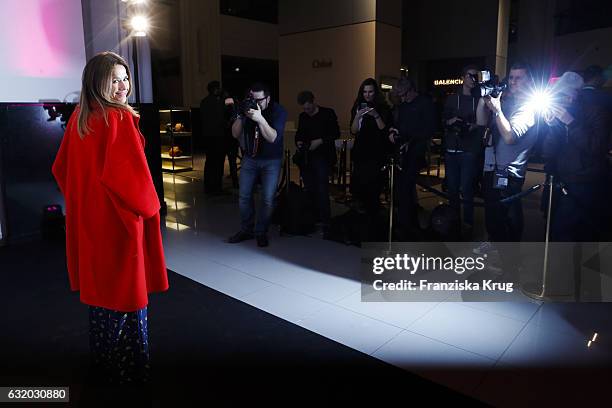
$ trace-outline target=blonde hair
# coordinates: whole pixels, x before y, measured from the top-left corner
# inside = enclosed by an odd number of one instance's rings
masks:
[[[138,116],[135,110],[126,103],[120,103],[112,99],[111,91],[112,89],[112,71],[116,65],[122,65],[125,69],[130,80],[132,76],[128,65],[122,57],[112,52],[102,52],[91,58],[87,63],[83,71],[82,78],[82,87],[80,97],[77,128],[80,137],[84,138],[86,134],[90,132],[88,124],[91,114],[100,109],[108,126],[108,108],[116,108],[127,111],[134,116]],[[130,85],[127,96],[131,94],[132,88]]]

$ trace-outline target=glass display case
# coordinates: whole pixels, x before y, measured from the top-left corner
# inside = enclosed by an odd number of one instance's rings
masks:
[[[185,108],[173,108],[159,110],[160,120],[161,153],[162,163],[162,171],[173,173],[190,171],[194,169],[191,111]]]

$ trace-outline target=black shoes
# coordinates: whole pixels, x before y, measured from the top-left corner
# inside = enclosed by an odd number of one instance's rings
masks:
[[[229,243],[237,243],[255,238],[259,247],[268,247],[269,243],[267,236],[264,234],[255,236],[251,233],[245,232],[241,230],[226,240]]]
[[[229,243],[237,243],[254,238],[253,234],[245,232],[242,230],[230,237],[227,241]]]
[[[270,244],[269,243],[267,236],[264,234],[260,235],[257,235],[256,238],[257,243],[258,247],[266,247]]]

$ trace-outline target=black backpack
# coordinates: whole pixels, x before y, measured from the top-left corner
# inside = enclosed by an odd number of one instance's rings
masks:
[[[314,232],[315,228],[316,218],[313,197],[307,192],[294,182],[290,182],[288,188],[283,188],[277,195],[277,204],[273,220],[276,223],[280,225],[281,232],[293,235],[306,235]]]

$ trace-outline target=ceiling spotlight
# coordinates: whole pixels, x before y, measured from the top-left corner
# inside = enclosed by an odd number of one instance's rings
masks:
[[[134,32],[134,35],[140,37],[146,36],[146,33],[148,29],[149,25],[147,18],[143,16],[133,16],[130,22],[132,28]]]

